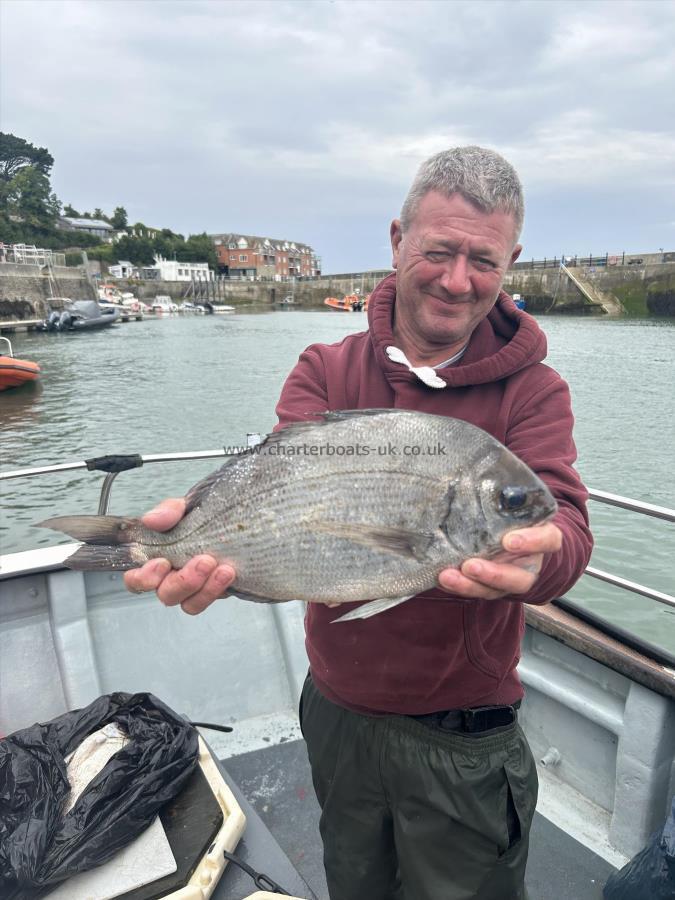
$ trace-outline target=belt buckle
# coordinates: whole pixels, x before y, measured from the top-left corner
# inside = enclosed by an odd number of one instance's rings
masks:
[[[468,733],[478,733],[513,724],[517,714],[512,706],[486,706],[484,707],[470,708],[462,711],[464,731]]]

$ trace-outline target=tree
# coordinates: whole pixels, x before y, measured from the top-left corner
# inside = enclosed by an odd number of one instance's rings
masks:
[[[48,178],[54,159],[46,148],[38,148],[27,141],[12,134],[0,132],[0,179],[9,182],[25,167],[32,167]]]
[[[136,265],[152,265],[155,255],[152,243],[148,238],[142,237],[134,237],[125,235],[112,245],[114,249],[114,254],[118,259],[128,260]]]
[[[17,217],[24,226],[39,231],[48,231],[54,228],[56,219],[60,210],[60,204],[55,194],[51,193],[49,178],[40,170],[32,166],[25,166],[18,171],[6,186],[5,196],[9,215]]]
[[[63,209],[63,215],[68,217],[79,218],[80,214],[72,205],[66,204]]]
[[[92,218],[94,219],[101,220],[106,220],[107,217],[105,215],[103,211],[99,208],[95,208],[92,214]]]
[[[213,242],[206,233],[196,235],[190,235],[183,245],[178,247],[176,251],[176,258],[181,261],[190,262],[207,262],[212,268],[216,268],[217,264],[217,256]]]
[[[125,229],[127,225],[127,212],[123,206],[119,206],[115,208],[112,216],[109,220],[110,223],[115,229],[120,230]]]

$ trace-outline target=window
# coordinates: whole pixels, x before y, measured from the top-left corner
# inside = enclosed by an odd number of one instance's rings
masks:
[[[243,262],[247,262],[248,258],[249,257],[245,254],[240,254],[239,257],[239,261]]]

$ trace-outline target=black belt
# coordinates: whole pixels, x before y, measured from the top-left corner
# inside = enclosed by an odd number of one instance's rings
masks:
[[[442,730],[465,733],[481,733],[497,728],[509,726],[517,721],[517,710],[521,704],[520,699],[512,705],[496,706],[490,706],[444,711],[429,714],[409,717],[430,727]]]

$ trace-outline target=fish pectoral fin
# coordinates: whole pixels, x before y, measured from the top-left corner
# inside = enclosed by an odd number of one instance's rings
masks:
[[[400,597],[393,597],[379,599],[367,602],[336,619],[331,623],[350,621],[368,618],[401,604],[416,595],[407,595]]]
[[[394,527],[382,526],[375,526],[366,524],[323,521],[314,521],[311,526],[316,530],[358,543],[371,548],[385,551],[422,561],[427,558],[428,551],[434,540],[434,535],[429,533],[411,531]]]

